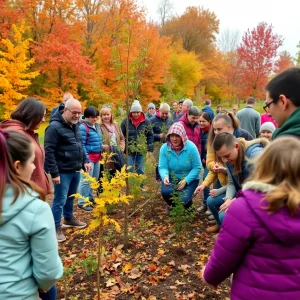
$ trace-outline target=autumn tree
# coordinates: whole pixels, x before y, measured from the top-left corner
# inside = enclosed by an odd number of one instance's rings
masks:
[[[165,95],[169,101],[173,98],[193,97],[195,92],[195,88],[203,76],[203,64],[198,60],[197,55],[193,52],[188,52],[179,46],[177,48],[173,48],[173,52],[170,58],[169,76],[167,78]]]
[[[239,61],[240,83],[244,97],[251,95],[258,98],[263,96],[263,88],[268,81],[269,75],[273,72],[278,48],[282,45],[283,41],[282,37],[273,32],[273,26],[263,22],[258,24],[258,26],[250,31],[249,29],[245,32],[242,38],[242,42],[237,49]]]
[[[31,39],[24,37],[26,29],[26,27],[23,22],[20,26],[12,25],[13,36],[12,39],[7,38],[0,41],[0,102],[4,103],[5,113],[5,117],[9,117],[11,112],[16,106],[19,101],[26,97],[26,90],[31,83],[31,80],[37,76],[40,72],[31,72],[29,67],[34,63],[34,59],[30,59],[28,56],[29,46]]]
[[[228,29],[221,32],[219,37],[218,40],[218,47],[223,53],[227,53],[236,51],[240,43],[240,32],[236,30],[234,31]]]
[[[201,7],[188,7],[185,12],[185,13],[178,17],[174,17],[165,23],[161,30],[161,34],[173,37],[172,38],[173,42],[181,41],[184,49],[187,51],[193,51],[197,54],[201,54],[203,56],[208,55],[211,48],[216,40],[216,35],[219,30],[219,21],[214,13]]]
[[[282,51],[279,55],[279,57],[275,64],[275,68],[274,70],[275,74],[277,74],[283,71],[288,68],[293,67],[295,67],[295,64],[291,55],[288,51]]]
[[[76,95],[77,95],[78,85],[83,84],[89,89],[92,82],[92,77],[93,67],[90,63],[89,57],[82,55],[83,47],[78,42],[74,41],[68,31],[68,27],[63,24],[58,25],[53,30],[53,34],[49,34],[42,42],[36,44],[34,50],[35,58],[42,74],[47,79],[44,86],[44,90],[46,93],[44,101],[51,106],[55,106],[63,91],[69,91]]]

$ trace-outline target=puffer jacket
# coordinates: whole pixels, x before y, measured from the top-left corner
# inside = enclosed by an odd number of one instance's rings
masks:
[[[82,121],[79,127],[82,139],[82,144],[84,152],[87,158],[89,153],[95,153],[100,154],[102,151],[102,135],[101,130],[99,124],[95,123],[95,128],[90,124],[82,119]],[[88,131],[84,124],[83,123],[88,127]]]
[[[58,111],[51,117],[50,123],[45,132],[45,141],[44,145],[45,151],[45,169],[51,174],[52,178],[58,177],[60,173],[70,173],[80,171],[84,163],[88,163],[88,159],[84,153],[82,145],[82,140],[78,124],[70,126],[70,125],[66,123],[62,116],[63,111],[63,107],[60,107]]]
[[[200,128],[199,123],[196,122],[195,124],[191,125],[188,120],[187,115],[187,113],[186,113],[180,118],[179,123],[181,123],[182,124],[186,132],[188,139],[195,144],[198,150],[199,154],[200,156],[201,154],[201,147]]]
[[[153,132],[150,120],[146,119],[145,115],[141,112],[141,120],[137,126],[134,125],[130,115],[128,122],[128,141],[126,140],[127,122],[127,118],[124,119],[121,124],[121,129],[123,134],[126,141],[126,148],[130,143],[138,141],[137,140],[138,134],[142,134],[146,135],[147,143],[147,148],[148,152],[153,152],[154,143]],[[128,153],[135,154],[133,153],[130,152]],[[136,152],[135,153],[138,153],[138,151]]]
[[[204,278],[206,282],[214,286],[218,285],[234,272],[231,290],[231,300],[268,300],[281,300],[285,299],[294,300],[300,299],[300,286],[299,282],[300,272],[300,211],[292,217],[286,207],[284,207],[272,214],[263,208],[267,204],[263,198],[265,194],[275,186],[258,182],[248,182],[243,187],[237,198],[229,208],[214,248],[204,272]]]

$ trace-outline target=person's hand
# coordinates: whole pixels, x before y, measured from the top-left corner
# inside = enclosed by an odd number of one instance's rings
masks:
[[[169,178],[167,177],[165,177],[163,181],[163,182],[165,186],[169,186],[170,185]]]
[[[206,187],[203,185],[201,185],[197,187],[194,193],[195,194],[199,194],[203,192],[203,191]]]
[[[226,199],[226,200],[220,207],[220,211],[218,212],[226,211],[232,203],[232,199]]]
[[[215,165],[214,165],[212,170],[216,173],[222,173],[226,174],[227,172],[225,167],[224,167],[219,163],[215,163]]]
[[[218,190],[214,189],[211,189],[209,193],[210,196],[212,197],[216,197],[216,191]]]
[[[90,172],[92,169],[92,165],[89,163],[85,163],[84,166],[84,168],[86,172]]]
[[[60,184],[60,176],[53,178],[52,179],[53,184]]]
[[[213,286],[207,283],[204,277],[204,274],[206,266],[204,266],[201,271],[200,274],[201,279],[203,282],[205,284],[211,287],[212,289],[217,290],[218,288],[218,286]]]
[[[178,186],[177,190],[183,190],[186,185],[186,181],[185,180],[181,180],[178,184]]]
[[[110,146],[108,145],[103,145],[103,150],[106,152],[108,152],[110,148]]]
[[[164,133],[160,133],[159,136],[161,140],[165,137],[165,134]]]

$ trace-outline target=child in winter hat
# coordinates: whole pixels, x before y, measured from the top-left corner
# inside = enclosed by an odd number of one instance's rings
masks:
[[[142,112],[142,107],[139,101],[138,100],[134,100],[134,101],[131,107],[130,112]]]
[[[264,137],[271,141],[273,132],[274,132],[276,128],[274,124],[271,122],[266,122],[262,124],[260,130],[260,136],[263,137]]]

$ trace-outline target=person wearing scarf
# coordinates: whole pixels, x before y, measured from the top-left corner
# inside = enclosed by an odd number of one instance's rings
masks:
[[[194,143],[188,140],[184,127],[179,123],[174,123],[168,131],[166,138],[166,143],[160,148],[159,163],[159,171],[162,181],[161,194],[163,198],[169,206],[173,205],[172,197],[175,192],[179,193],[181,200],[186,208],[190,207],[192,203],[193,194],[199,182],[201,168],[202,166],[198,150]]]
[[[125,148],[125,139],[120,127],[118,123],[114,121],[114,120],[111,108],[107,107],[103,107],[100,111],[100,127],[102,132],[103,138],[103,150],[109,154],[111,153],[111,148],[112,146],[116,146],[121,152],[124,152]],[[111,175],[115,174],[116,167],[113,161],[109,161],[111,162],[107,162],[104,166],[106,169],[110,171]]]

